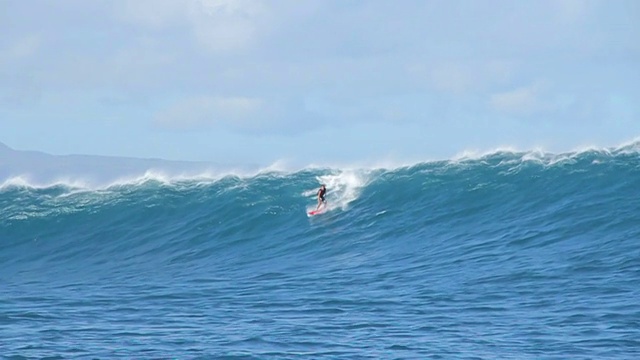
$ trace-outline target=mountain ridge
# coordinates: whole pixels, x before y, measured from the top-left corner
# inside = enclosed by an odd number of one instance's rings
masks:
[[[168,160],[157,158],[143,158],[97,155],[76,154],[60,155],[55,155],[43,152],[30,150],[16,150],[1,142],[0,143],[0,183],[16,177],[25,177],[35,183],[48,183],[56,181],[61,178],[71,178],[80,180],[93,184],[109,183],[124,177],[136,177],[141,176],[150,171],[158,172],[172,176],[183,174],[189,174],[214,173],[221,170],[236,168],[229,165],[200,161],[190,161]],[[251,167],[241,167],[241,171]]]

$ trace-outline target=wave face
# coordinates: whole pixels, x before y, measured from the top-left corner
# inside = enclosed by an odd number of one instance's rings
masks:
[[[316,168],[292,172],[265,172],[253,176],[164,180],[150,178],[91,189],[62,184],[40,187],[9,180],[0,189],[0,352],[5,359],[62,358],[298,359],[302,358],[397,359],[454,358],[637,358],[640,354],[640,160],[636,144],[612,150],[597,149],[565,154],[499,151],[482,156],[389,169],[349,170]],[[328,212],[309,218],[305,212],[315,206],[314,194],[320,183],[327,183]]]

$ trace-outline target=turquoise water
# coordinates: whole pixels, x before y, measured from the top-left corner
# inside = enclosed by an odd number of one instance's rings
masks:
[[[78,188],[66,183],[40,187],[7,181],[0,189],[0,358],[5,359],[214,359],[631,359],[640,357],[640,161],[637,143],[626,147],[561,154],[498,152],[475,158],[423,163],[391,169],[307,169],[291,172],[264,172],[256,175],[172,180],[148,178],[97,188]],[[325,214],[308,218],[306,211],[315,206],[314,194],[320,183],[327,183],[329,208]]]

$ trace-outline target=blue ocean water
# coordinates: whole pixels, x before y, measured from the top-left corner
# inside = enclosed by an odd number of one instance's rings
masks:
[[[594,149],[562,154],[502,151],[479,156],[386,169],[312,168],[289,172],[261,172],[254,175],[166,180],[148,177],[98,188],[85,188],[63,183],[44,186],[8,181],[0,189],[0,359],[547,359],[640,359],[640,148],[637,143],[613,149]],[[321,182],[328,185],[328,212],[309,218],[305,212],[315,206],[314,193]]]

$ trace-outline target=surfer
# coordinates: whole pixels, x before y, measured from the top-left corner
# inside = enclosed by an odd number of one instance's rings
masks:
[[[321,205],[324,204],[326,205],[325,194],[326,196],[326,189],[325,184],[322,184],[320,188],[317,193],[318,200],[318,204],[316,210],[317,211],[318,211]]]

